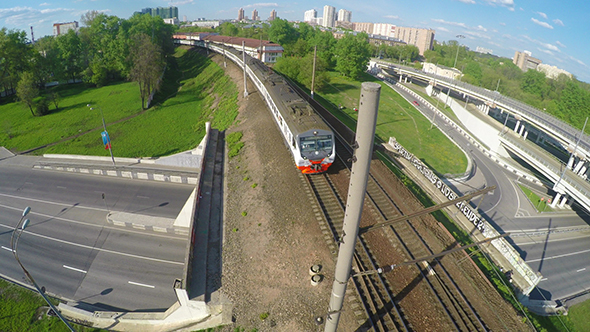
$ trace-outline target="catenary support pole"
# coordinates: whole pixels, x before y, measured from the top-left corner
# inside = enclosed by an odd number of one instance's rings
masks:
[[[317,46],[318,45],[314,46],[314,51],[313,66],[312,73],[311,92],[311,97],[313,100],[314,96],[314,87],[315,79],[316,61],[317,50]]]
[[[244,82],[244,97],[246,97],[248,96],[247,85],[246,60],[245,46],[245,42],[243,40],[242,42],[243,60],[243,64]]]
[[[329,306],[329,310],[326,321],[325,332],[336,332],[347,285],[350,275],[355,245],[359,229],[360,220],[366,189],[372,152],[381,85],[371,82],[362,82],[357,130],[353,162],[342,233],[336,266],[335,276]]]

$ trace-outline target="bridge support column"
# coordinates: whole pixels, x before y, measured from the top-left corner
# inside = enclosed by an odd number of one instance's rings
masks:
[[[406,75],[404,82],[407,83],[408,82],[408,78]]]
[[[525,124],[523,123],[521,127],[519,132],[519,136],[522,136],[525,128]]]
[[[581,169],[578,174],[582,176],[584,175],[587,169],[588,168],[584,165]]]
[[[564,195],[562,198],[561,202],[559,203],[559,207],[562,208],[564,207],[568,199],[568,195]]]
[[[520,120],[517,120],[517,122],[515,126],[514,131],[516,133],[518,133],[518,129],[520,125]]]
[[[399,81],[401,84],[402,80],[402,76],[404,76],[400,74],[399,77]]]
[[[575,160],[574,156],[570,156],[570,159],[568,160],[567,167],[568,169],[572,169],[573,164]]]
[[[576,173],[579,173],[580,168],[581,169],[585,162],[586,161],[582,159],[581,158],[575,167],[573,171]]]
[[[550,205],[550,207],[555,208],[556,204],[557,204],[559,199],[560,199],[561,195],[560,193],[556,193],[556,194]]]
[[[526,140],[527,137],[529,132],[527,129],[524,133],[523,139]]]
[[[537,134],[537,138],[535,142],[536,143],[538,144],[540,141],[543,142],[544,142],[544,134],[543,132],[539,130],[539,133]]]

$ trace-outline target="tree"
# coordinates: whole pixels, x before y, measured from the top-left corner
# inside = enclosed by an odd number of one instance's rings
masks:
[[[29,71],[22,73],[21,78],[17,85],[16,91],[18,99],[22,102],[29,107],[32,115],[35,116],[35,114],[33,110],[34,100],[39,94],[39,90],[35,82],[34,75]]]
[[[151,42],[150,37],[143,33],[141,33],[134,36],[130,57],[133,64],[129,75],[129,79],[138,82],[142,101],[142,109],[145,109],[146,101],[153,91],[158,91],[161,83],[159,79],[162,73],[164,67],[164,63],[162,59],[162,53],[159,46]]]
[[[77,78],[81,71],[82,65],[82,47],[80,38],[74,30],[70,30],[64,35],[57,36],[57,44],[60,50],[60,57],[63,62],[66,78],[74,80]]]
[[[337,42],[335,50],[336,62],[336,70],[346,76],[357,79],[360,74],[366,70],[371,54],[371,50],[368,41],[368,37],[366,33],[361,33],[356,36],[352,34],[347,34]]]
[[[221,35],[228,36],[237,36],[239,31],[237,27],[233,24],[229,22],[224,22],[224,23],[220,25],[217,29]]]
[[[543,97],[544,90],[546,86],[546,81],[545,74],[536,70],[528,70],[522,77],[521,85],[521,89],[526,92],[536,95],[540,97]]]
[[[30,60],[33,56],[30,45],[28,45],[25,32],[16,30],[7,30],[5,27],[0,30],[0,83],[4,86],[4,90],[8,89],[13,90],[19,80],[20,73],[29,69],[30,65]]]
[[[297,30],[291,26],[287,20],[283,19],[276,19],[272,21],[268,31],[269,39],[274,42],[280,45],[284,48],[287,55],[291,54],[289,50],[292,45],[296,42],[299,36]]]

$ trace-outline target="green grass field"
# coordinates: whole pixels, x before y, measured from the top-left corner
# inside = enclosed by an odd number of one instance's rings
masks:
[[[466,171],[467,160],[463,152],[440,131],[434,126],[431,130],[430,120],[424,117],[415,107],[386,85],[368,74],[364,74],[360,81],[355,81],[335,73],[331,73],[331,82],[320,94],[320,102],[338,116],[350,126],[355,127],[358,114],[353,109],[358,108],[360,95],[361,81],[366,81],[376,82],[382,85],[376,131],[378,138],[384,142],[388,141],[390,137],[394,137],[406,148],[439,174],[458,174]],[[339,110],[339,106],[343,106],[343,110]]]
[[[34,332],[39,332],[54,331],[58,332],[65,331],[69,331],[66,325],[57,317],[46,317],[38,320],[40,316],[37,311],[40,307],[47,306],[47,304],[40,295],[0,279],[0,331],[13,332],[21,331]],[[74,329],[81,332],[88,331],[103,331],[103,330],[84,327],[85,326],[73,325]]]
[[[47,153],[72,154],[109,156],[101,141],[102,122],[99,108],[92,111],[85,105],[92,104],[102,108],[112,144],[113,155],[121,157],[157,157],[171,154],[194,148],[205,135],[205,122],[211,121],[214,128],[225,131],[232,123],[237,115],[237,89],[235,85],[215,63],[193,51],[179,48],[169,66],[165,76],[162,90],[155,97],[153,106],[142,113],[139,91],[136,83],[130,82],[115,84],[101,88],[89,88],[83,85],[67,86],[60,87],[62,99],[59,111],[40,117],[33,117],[26,106],[19,103],[11,103],[0,105],[1,122],[0,145],[18,151],[22,151],[58,141],[80,133],[84,134],[59,144],[38,150],[36,154]]]

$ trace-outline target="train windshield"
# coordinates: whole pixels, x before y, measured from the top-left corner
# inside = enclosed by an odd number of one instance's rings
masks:
[[[321,135],[323,136],[318,136],[304,137],[300,138],[301,153],[308,152],[321,151],[332,152],[332,135]]]

